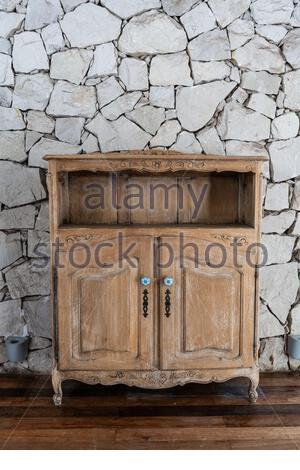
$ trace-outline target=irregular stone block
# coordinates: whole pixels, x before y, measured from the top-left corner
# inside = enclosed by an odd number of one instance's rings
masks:
[[[137,102],[138,102],[142,95],[140,92],[131,92],[133,93],[128,93],[121,96],[111,103],[101,109],[103,116],[107,119],[111,120],[115,120],[121,116],[121,115],[130,111],[134,108]],[[88,129],[88,126],[85,127]]]
[[[275,117],[276,109],[276,104],[274,100],[266,95],[261,93],[254,93],[256,94],[252,94],[247,105],[248,108],[255,110],[272,119]]]
[[[259,367],[262,372],[289,371],[288,362],[288,358],[285,352],[285,342],[283,337],[275,337],[273,338],[263,339],[261,342],[259,362]]]
[[[158,55],[152,59],[150,69],[150,73],[149,77],[151,85],[165,86],[174,85],[180,85],[189,86],[193,85],[193,81],[191,77],[191,74],[189,66],[189,59],[188,55],[184,52],[179,52],[181,53]]]
[[[51,307],[50,296],[46,297],[43,297],[25,300],[24,299],[23,305],[23,309],[25,320],[28,326],[28,331],[31,335],[46,338],[52,338],[51,329]]]
[[[27,31],[14,36],[13,55],[13,64],[15,72],[28,73],[39,70],[49,70],[49,63],[47,55],[41,38],[39,34],[35,32],[29,32]]]
[[[235,140],[226,140],[226,154],[230,156],[264,156],[268,157],[268,153],[264,145],[260,143],[256,142],[246,142]]]
[[[251,3],[251,10],[252,16],[256,23],[261,24],[274,24],[289,23],[291,15],[294,9],[294,5],[292,0],[272,0],[272,3],[268,0],[257,0]]]
[[[275,74],[285,72],[285,64],[280,51],[278,47],[259,36],[256,36],[243,46],[233,51],[232,56],[235,63],[240,67],[255,71],[268,71]]]
[[[196,131],[205,126],[213,116],[220,102],[227,97],[235,86],[235,83],[228,83],[224,81],[215,81],[215,82],[187,88],[182,88],[177,91],[176,108],[179,120],[183,128],[189,131]]]
[[[217,19],[219,25],[223,28],[227,26],[235,19],[241,16],[249,7],[251,0],[209,0],[208,3],[213,12]]]
[[[107,43],[102,45],[97,46],[94,52],[94,59],[91,67],[88,74],[89,77],[101,77],[107,75],[117,75],[117,60],[118,56],[117,51],[113,43]]]
[[[177,120],[173,120],[169,121],[166,121],[160,128],[155,136],[151,139],[150,143],[150,147],[168,147],[170,146],[176,141],[178,133],[181,131],[181,127]]]
[[[43,112],[42,111],[30,110],[27,114],[27,129],[33,130],[41,133],[45,133],[50,134],[52,133],[54,129],[55,123],[54,119],[48,116]]]
[[[272,75],[267,72],[262,71],[258,72],[249,71],[242,74],[241,86],[248,90],[255,91],[268,94],[276,94],[278,93],[281,81],[281,76]]]
[[[72,145],[64,142],[60,142],[55,140],[46,138],[42,138],[30,149],[29,154],[29,165],[33,167],[48,168],[48,163],[42,158],[46,155],[73,154],[80,153],[80,146],[76,145]]]
[[[0,131],[0,160],[9,160],[18,162],[22,162],[27,159],[27,155],[25,151],[25,135],[24,131]]]
[[[295,219],[295,211],[291,210],[281,212],[280,214],[270,214],[266,216],[262,219],[262,233],[276,233],[280,234],[284,233],[287,229],[291,227]]]
[[[27,130],[26,132],[25,141],[25,149],[27,153],[30,149],[31,149],[33,145],[39,141],[42,136],[42,134],[34,131]]]
[[[57,81],[54,87],[49,104],[46,111],[48,114],[59,117],[79,116],[84,117],[92,117],[96,111],[96,94],[93,87],[81,86],[62,81]]]
[[[165,112],[162,108],[158,108],[151,106],[143,106],[126,114],[126,118],[127,117],[141,127],[147,132],[153,135],[156,133],[162,123],[165,119]]]
[[[141,129],[138,126],[122,116],[115,121],[107,121],[99,112],[96,116],[86,127],[89,131],[98,137],[100,147],[102,152],[142,149],[146,146],[152,136]]]
[[[46,193],[40,179],[40,173],[38,169],[30,168],[20,165],[21,164],[5,161],[0,161],[0,202],[1,202],[9,207],[13,207],[38,201],[46,197]]]
[[[162,6],[164,10],[168,15],[173,16],[180,16],[182,15],[191,9],[197,2],[197,0],[162,0]]]
[[[123,88],[121,87],[115,77],[111,77],[97,85],[97,92],[98,100],[100,108],[108,104],[123,94],[124,92]]]
[[[295,111],[300,111],[300,70],[296,71],[288,72],[283,77],[283,88],[285,95],[284,105],[285,107]]]
[[[207,32],[200,35],[188,43],[188,50],[191,60],[208,61],[217,61],[222,60],[231,59],[231,54],[230,47],[226,31],[217,28],[212,31]]]
[[[50,247],[49,232],[47,232],[36,230],[28,230],[28,257],[40,257],[44,258],[50,256]]]
[[[0,12],[0,37],[7,38],[11,37],[20,27],[22,22],[24,18],[24,14],[12,13]]]
[[[229,25],[227,29],[229,38],[230,46],[232,50],[234,50],[242,46],[251,39],[254,35],[254,25],[252,21],[240,19],[237,19]]]
[[[12,45],[9,39],[7,39],[0,37],[0,52],[8,55],[12,55],[11,54]]]
[[[136,56],[167,53],[178,52],[182,51],[186,48],[187,40],[185,32],[181,25],[171,18],[164,14],[153,10],[134,17],[124,27],[118,43],[119,49],[126,54]]]
[[[5,54],[0,53],[0,86],[14,86],[14,76],[11,63],[12,62],[11,57]]]
[[[272,315],[265,305],[261,304],[259,316],[259,334],[260,338],[266,338],[271,337],[280,336],[285,334],[285,328],[278,320],[274,315]]]
[[[23,253],[21,239],[19,233],[14,233],[6,234],[0,231],[0,269],[6,268],[8,266],[13,263],[17,260],[22,257]]]
[[[59,23],[53,23],[44,28],[41,32],[41,34],[45,47],[47,54],[50,55],[64,48],[65,44],[65,43]]]
[[[256,31],[259,35],[264,37],[269,41],[271,41],[277,44],[281,42],[282,40],[286,35],[288,31],[284,26],[280,25],[266,25],[268,26],[261,25],[257,25],[256,27]]]
[[[19,109],[11,108],[4,107],[0,106],[0,130],[21,130],[25,128],[26,127],[23,119],[22,114]]]
[[[128,19],[136,15],[152,9],[160,8],[161,4],[160,0],[135,0],[134,2],[131,0],[122,0],[121,2],[118,0],[102,0],[102,5],[106,7],[110,11],[119,17],[123,19]]]
[[[46,349],[31,351],[28,356],[28,365],[29,369],[31,372],[47,374],[51,372],[52,364],[52,348],[46,348]]]
[[[1,87],[0,90],[0,107],[10,107],[12,102],[12,92],[10,88],[6,87]]]
[[[71,49],[66,51],[54,53],[52,56],[50,72],[50,78],[58,80],[66,80],[75,84],[79,85],[83,80],[87,72],[91,62],[93,56],[93,52],[89,50],[79,49]]]
[[[24,323],[21,316],[21,300],[7,300],[9,301],[0,302],[0,335],[5,337],[11,335],[22,335],[23,331]]]
[[[49,295],[50,291],[50,278],[49,259],[39,260],[30,260],[14,267],[6,273],[6,280],[10,295],[14,299],[18,299],[26,296],[39,295]]]
[[[49,231],[49,206],[48,202],[42,202],[40,208],[38,215],[36,219],[35,228],[37,230],[45,231]]]
[[[28,205],[26,206],[19,207],[12,209],[7,209],[0,212],[0,230],[23,229],[29,229],[34,227],[36,210],[35,206]]]
[[[271,130],[273,138],[277,140],[286,139],[292,138],[297,136],[299,131],[299,119],[296,113],[290,112],[277,117],[272,121]]]
[[[249,141],[259,141],[270,138],[270,119],[257,112],[245,108],[237,102],[231,102],[226,104],[220,118],[217,129],[221,138],[227,140],[227,139]]]
[[[85,120],[84,118],[57,118],[56,120],[55,133],[56,137],[60,140],[67,143],[75,145],[80,144],[83,127]]]
[[[32,336],[29,343],[29,349],[30,351],[39,350],[43,349],[48,348],[51,346],[51,341],[50,339],[37,336]]]
[[[25,110],[37,110],[44,111],[47,105],[53,88],[53,84],[48,75],[42,73],[38,73],[33,75],[23,75],[21,74],[16,76],[16,82],[13,95],[13,106],[20,109]]]
[[[223,61],[209,62],[204,62],[192,61],[191,63],[193,75],[194,80],[195,84],[200,84],[217,80],[221,80],[229,76],[231,70],[229,66]]]
[[[260,289],[261,297],[268,306],[272,313],[283,323],[285,324],[291,305],[295,302],[299,284],[298,275],[298,262],[291,262],[291,263],[266,266],[260,268]]]
[[[85,47],[109,42],[119,37],[121,26],[121,20],[102,7],[89,3],[80,5],[73,11],[66,14],[60,24],[63,31],[67,37],[72,47]]]
[[[176,142],[172,145],[171,149],[179,152],[190,153],[202,153],[202,149],[200,144],[199,142],[195,137],[193,133],[190,133],[186,131],[183,131],[178,134]]]
[[[74,10],[79,4],[84,3],[87,1],[85,0],[60,0],[62,5],[65,12],[68,12]]]
[[[167,108],[174,108],[175,102],[174,90],[174,86],[159,87],[157,86],[151,86],[150,89],[150,94],[149,99],[151,104],[154,106],[162,107]]]
[[[287,180],[294,177],[298,176],[300,173],[300,136],[292,139],[281,141],[273,142],[270,144],[269,151],[272,164],[273,172],[273,178],[275,182]]]
[[[208,128],[204,129],[198,133],[197,134],[197,138],[199,141],[202,147],[204,152],[209,155],[225,155],[224,148],[223,144],[220,139],[215,128],[211,127],[213,128]]]
[[[210,31],[216,27],[216,23],[214,15],[205,3],[201,3],[194,8],[190,11],[181,16],[180,20],[184,27],[186,31],[188,38],[191,39],[204,32]]]
[[[134,91],[139,90],[143,91],[148,90],[149,86],[148,79],[148,68],[146,62],[139,59],[133,58],[124,58],[119,67],[119,76],[128,91]]]
[[[289,184],[287,183],[275,184],[269,183],[266,190],[266,194],[264,208],[267,210],[273,210],[277,211],[289,208]]]
[[[268,257],[266,264],[268,265],[275,264],[284,263],[288,263],[291,259],[295,242],[295,238],[290,236],[282,236],[275,234],[264,234],[261,239],[261,242],[265,247],[267,251]]]
[[[59,17],[63,15],[63,11],[59,0],[28,0],[25,22],[25,29],[32,30],[42,28],[47,25],[56,21]]]

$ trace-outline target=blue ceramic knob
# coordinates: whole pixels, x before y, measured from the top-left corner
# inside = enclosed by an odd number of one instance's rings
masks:
[[[167,286],[172,286],[174,282],[174,279],[171,277],[168,276],[164,278],[163,281],[164,285]]]
[[[147,286],[150,285],[151,281],[149,277],[145,276],[144,276],[140,278],[140,281],[143,286]]]

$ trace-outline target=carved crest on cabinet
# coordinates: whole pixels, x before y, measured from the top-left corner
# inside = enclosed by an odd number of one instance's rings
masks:
[[[232,235],[222,234],[212,234],[211,236],[215,239],[225,242],[229,242],[231,243],[235,241],[237,245],[243,246],[248,244],[247,238],[246,237],[230,236]]]

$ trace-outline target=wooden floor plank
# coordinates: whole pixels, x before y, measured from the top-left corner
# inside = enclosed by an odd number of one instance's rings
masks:
[[[52,400],[52,392],[51,381],[45,377],[17,376],[0,376],[0,448],[11,449],[300,449],[300,377],[293,374],[270,374],[261,376],[258,402],[254,405],[247,402],[247,380],[238,380],[220,384],[199,385],[195,384],[164,390],[145,390],[123,386],[106,387],[102,386],[89,386],[70,381],[64,384],[64,403],[62,407],[54,407]]]

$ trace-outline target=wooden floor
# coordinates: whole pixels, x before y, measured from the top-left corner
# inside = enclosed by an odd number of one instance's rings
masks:
[[[52,391],[50,379],[44,376],[35,377],[9,376],[0,375],[0,448],[5,449],[300,449],[300,376],[273,373],[262,377],[257,405],[250,405],[247,400],[247,381],[235,380],[222,384],[199,385],[193,384],[162,391],[151,391],[123,386],[106,387],[102,386],[89,386],[73,382],[65,382],[64,387],[64,402],[61,408],[54,407],[52,403]]]

